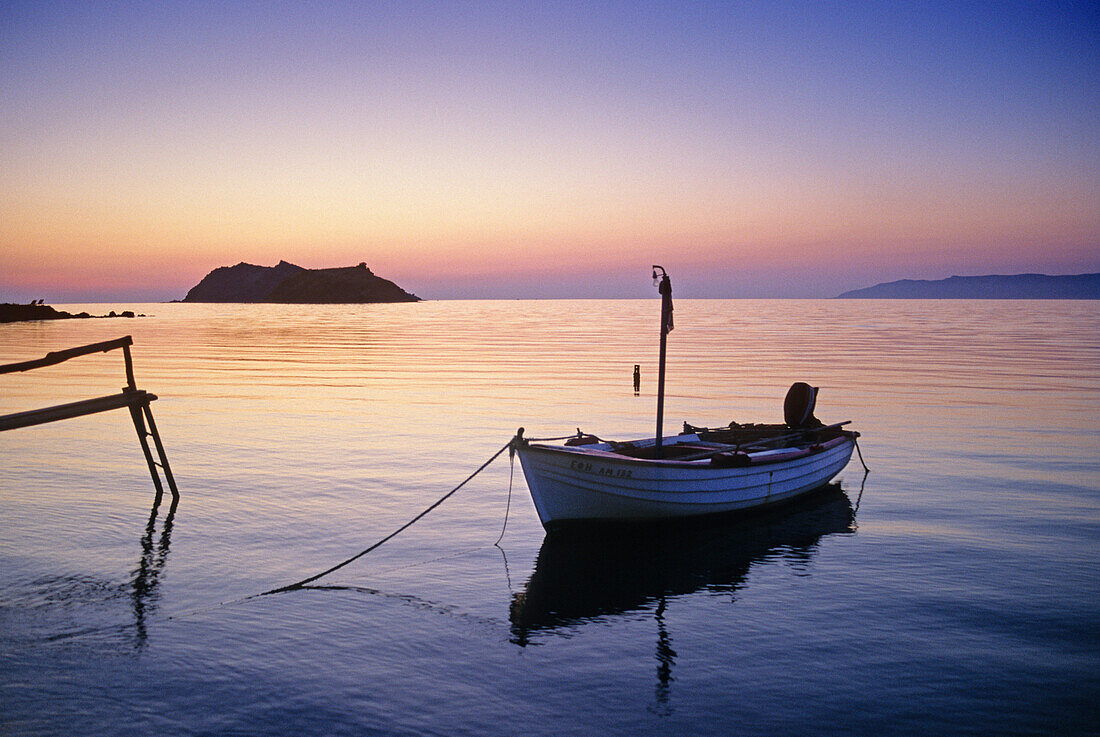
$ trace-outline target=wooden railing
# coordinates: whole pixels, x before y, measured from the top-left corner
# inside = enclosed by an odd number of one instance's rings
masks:
[[[131,335],[122,338],[48,353],[44,358],[0,366],[0,374],[22,372],[58,364],[76,357],[119,349],[123,350],[127,383],[120,393],[27,411],[0,416],[0,431],[31,426],[128,407],[159,498],[163,488],[158,468],[163,472],[165,480],[174,497],[178,497],[178,491],[158,432],[150,408],[150,403],[158,398],[154,394],[136,388],[130,348],[133,343]],[[159,461],[154,459],[148,440],[153,439]]]

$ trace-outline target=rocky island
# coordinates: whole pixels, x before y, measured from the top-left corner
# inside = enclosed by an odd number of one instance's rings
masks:
[[[1100,272],[1086,274],[1053,276],[1042,274],[993,275],[979,276],[955,276],[941,280],[898,280],[840,294],[838,298],[864,298],[939,299],[1100,299]]]
[[[353,267],[318,269],[307,269],[281,260],[275,267],[267,267],[244,263],[229,267],[220,267],[213,270],[188,292],[183,302],[318,304],[414,302],[421,300],[392,282],[377,276],[363,263]]]

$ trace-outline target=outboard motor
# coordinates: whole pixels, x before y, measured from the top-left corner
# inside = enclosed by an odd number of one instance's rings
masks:
[[[787,425],[792,429],[800,429],[821,426],[821,422],[813,415],[818,389],[803,382],[796,382],[789,389],[784,402],[784,418]]]

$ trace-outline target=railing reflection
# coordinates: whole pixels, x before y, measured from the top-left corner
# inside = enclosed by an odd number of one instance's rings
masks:
[[[132,573],[130,597],[134,615],[137,648],[143,648],[147,639],[146,618],[154,613],[159,596],[158,590],[160,578],[167,560],[174,517],[179,500],[179,495],[173,495],[168,509],[161,525],[159,537],[156,533],[156,524],[163,493],[157,492],[144,533],[141,539],[141,556],[137,566]]]

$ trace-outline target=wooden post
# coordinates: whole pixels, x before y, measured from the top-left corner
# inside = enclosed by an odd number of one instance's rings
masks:
[[[148,403],[143,404],[143,411],[146,419],[160,459],[160,466],[164,473],[166,480],[174,498],[178,498],[178,491],[169,465],[166,456],[165,450],[162,443]]]
[[[671,282],[663,267],[654,265],[653,277],[656,281],[659,277],[658,289],[662,299],[658,386],[655,446],[655,458],[662,458],[663,430],[663,413],[665,378],[667,333],[672,330],[673,324],[672,315],[673,309],[671,297],[672,293]],[[658,278],[657,269],[662,272]]]
[[[127,380],[127,388],[130,390],[135,390],[136,386],[133,369],[131,354],[129,344],[124,344],[123,346],[125,369]]]
[[[162,494],[163,489],[159,474],[156,469],[156,464],[153,458],[147,439],[149,434],[146,429],[142,414],[143,406],[136,403],[130,405],[129,409],[139,440],[141,447],[149,468],[158,496]],[[148,408],[148,404],[144,404],[144,409]]]

